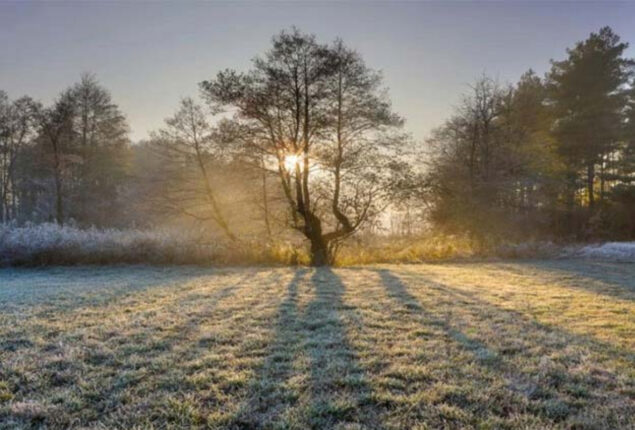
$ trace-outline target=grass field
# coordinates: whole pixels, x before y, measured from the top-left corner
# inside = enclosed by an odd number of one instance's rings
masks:
[[[341,269],[281,268],[241,268],[231,269],[122,267],[92,268],[10,269],[0,270],[0,428],[428,428],[633,428],[635,424],[635,265],[568,260],[509,263],[379,266]]]

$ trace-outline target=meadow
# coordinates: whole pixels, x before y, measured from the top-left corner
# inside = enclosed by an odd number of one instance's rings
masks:
[[[173,428],[361,429],[490,428],[634,428],[635,417],[635,264],[563,259],[512,262],[376,265],[344,268],[266,267],[221,268],[136,266],[17,268],[0,269],[0,428],[106,428],[110,429]]]

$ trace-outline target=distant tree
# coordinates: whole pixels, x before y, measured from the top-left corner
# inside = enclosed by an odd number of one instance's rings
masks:
[[[596,201],[595,187],[597,165],[602,166],[609,154],[616,150],[621,134],[627,86],[629,79],[632,75],[633,60],[625,58],[624,53],[629,44],[621,42],[619,37],[608,27],[604,27],[597,33],[592,33],[587,40],[577,43],[575,47],[567,50],[568,58],[561,61],[552,61],[552,67],[547,76],[547,85],[550,102],[556,118],[554,131],[558,144],[559,151],[568,167],[571,179],[569,190],[570,195],[575,192],[578,175],[583,172],[587,199],[589,208],[593,209]]]
[[[106,225],[115,221],[121,206],[118,196],[118,192],[126,180],[126,146],[128,142],[128,127],[125,117],[113,102],[110,93],[90,74],[84,74],[79,82],[70,89],[70,96],[74,106],[72,151],[80,158],[73,180],[74,191],[72,198],[71,216],[81,223],[88,224]]]
[[[23,147],[29,143],[33,133],[34,118],[33,113],[34,103],[31,98],[25,96],[11,102],[5,92],[0,91],[0,222],[5,222],[16,217],[17,213],[18,199],[17,185],[20,173],[17,169],[17,161]]]
[[[45,108],[40,106],[34,110],[38,133],[35,143],[35,149],[39,150],[39,156],[32,153],[32,166],[26,170],[39,171],[41,161],[54,185],[54,217],[59,224],[71,219],[83,225],[115,225],[122,209],[119,194],[126,180],[127,133],[128,127],[124,116],[112,101],[110,93],[97,82],[93,75],[84,74],[79,83],[62,92],[52,106]],[[37,176],[46,173],[40,171]]]
[[[608,195],[612,204],[610,214],[600,220],[612,229],[613,237],[631,239],[635,238],[635,88],[631,88],[628,95],[628,101],[626,109],[626,119],[624,125],[624,134],[619,147],[617,153],[612,155],[612,169],[607,179],[612,182],[612,186]]]
[[[381,193],[388,193],[392,168],[398,167],[395,159],[391,158],[403,140],[396,132],[403,122],[392,111],[379,75],[367,67],[360,56],[339,41],[330,46],[319,44],[313,37],[294,30],[274,36],[272,49],[263,57],[254,61],[252,70],[243,74],[229,70],[218,74],[216,78],[200,85],[211,105],[233,109],[238,141],[247,149],[263,156],[266,168],[276,170],[291,216],[291,225],[309,240],[313,265],[321,265],[330,263],[339,244],[357,231],[362,224],[377,213]]]
[[[624,135],[622,141],[623,145],[620,149],[620,155],[616,179],[624,183],[635,186],[635,86],[631,82],[631,89],[628,94],[628,101],[626,109],[626,118],[624,126]]]
[[[201,220],[211,220],[218,226],[228,239],[235,242],[237,238],[231,228],[219,197],[222,186],[215,180],[214,171],[220,166],[226,153],[216,131],[209,121],[204,109],[190,98],[183,98],[174,116],[165,120],[165,127],[152,135],[152,145],[165,160],[166,175],[164,175],[164,192],[161,196],[169,207],[191,217]]]
[[[35,116],[40,133],[39,140],[50,170],[52,174],[54,194],[54,219],[61,226],[66,220],[65,202],[67,197],[65,182],[65,177],[68,173],[71,165],[78,162],[78,158],[71,153],[71,143],[73,139],[73,121],[75,109],[71,92],[67,90],[61,94],[50,108],[37,107]]]
[[[508,99],[508,89],[502,87],[489,77],[481,77],[472,87],[471,93],[466,96],[454,115],[441,127],[435,130],[427,143],[429,152],[427,180],[433,205],[432,218],[437,226],[443,225],[451,230],[456,229],[484,233],[488,222],[494,222],[494,212],[498,206],[500,191],[504,184],[499,177],[505,167],[502,149],[503,143],[500,119]]]
[[[436,130],[428,141],[427,199],[431,206],[431,218],[436,227],[455,232],[469,232],[479,239],[521,233],[520,226],[530,227],[533,232],[545,232],[548,223],[546,211],[557,202],[561,168],[550,133],[551,119],[549,110],[545,104],[545,91],[542,81],[530,70],[523,75],[515,86],[501,86],[489,77],[482,77],[476,82],[455,113],[443,126]]]

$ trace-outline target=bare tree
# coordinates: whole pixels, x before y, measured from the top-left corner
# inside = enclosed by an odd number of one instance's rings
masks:
[[[43,146],[46,150],[52,172],[54,187],[54,216],[57,223],[61,225],[65,222],[65,209],[64,204],[66,197],[64,182],[64,176],[69,166],[78,161],[76,156],[70,153],[69,149],[73,136],[73,129],[74,105],[71,91],[66,91],[54,102],[53,106],[46,108],[39,107],[36,111],[36,117]]]
[[[5,222],[16,217],[17,195],[16,185],[18,178],[16,170],[16,162],[21,150],[29,141],[32,136],[33,128],[33,112],[34,102],[28,97],[23,97],[14,101],[10,101],[6,94],[0,90],[0,217],[0,221]]]
[[[190,98],[184,98],[174,116],[165,120],[165,127],[152,135],[154,148],[170,163],[170,176],[165,178],[166,182],[164,198],[168,206],[184,214],[200,220],[212,220],[232,242],[238,240],[230,226],[219,200],[219,191],[210,169],[219,164],[223,156],[223,149],[215,135],[215,130],[209,122],[203,108]]]
[[[128,142],[128,127],[125,117],[114,102],[108,90],[101,86],[93,74],[83,74],[80,81],[70,89],[74,109],[73,126],[74,134],[73,151],[80,159],[73,180],[74,187],[72,213],[77,220],[86,224],[107,224],[113,217],[118,209],[117,189],[125,179],[125,164],[124,159],[126,146]]]
[[[403,138],[395,132],[403,121],[392,112],[386,93],[382,88],[380,75],[367,68],[359,55],[347,48],[338,40],[331,47],[317,43],[314,37],[302,34],[296,29],[290,32],[283,32],[273,39],[273,47],[264,57],[255,60],[253,69],[246,74],[230,71],[220,72],[215,79],[201,84],[204,95],[212,105],[234,109],[237,137],[244,149],[264,155],[266,167],[275,170],[291,213],[291,224],[310,241],[312,264],[321,265],[330,263],[339,244],[357,231],[362,224],[376,213],[381,194],[389,190],[391,168],[397,167],[392,158]]]

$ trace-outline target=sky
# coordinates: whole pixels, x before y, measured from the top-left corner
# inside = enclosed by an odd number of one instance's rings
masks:
[[[608,24],[626,41],[635,42],[635,2],[489,2],[305,1],[291,2],[131,1],[37,2],[0,0],[0,88],[14,98],[26,94],[48,104],[64,89],[78,80],[83,72],[94,73],[127,116],[133,141],[145,138],[173,113],[181,97],[198,95],[198,83],[226,68],[248,70],[251,60],[268,49],[273,35],[294,25],[325,43],[339,37],[363,56],[369,66],[382,71],[395,110],[407,120],[405,128],[417,140],[424,139],[434,127],[441,125],[475,79],[485,73],[504,83],[514,83],[529,67],[542,74],[549,70],[549,59],[564,59],[567,48]],[[630,47],[626,54],[635,57],[635,49]]]

